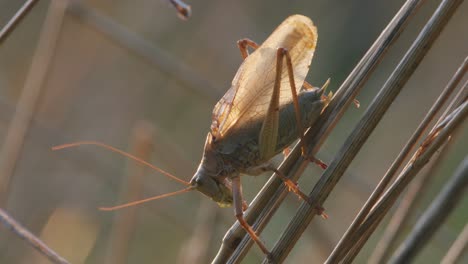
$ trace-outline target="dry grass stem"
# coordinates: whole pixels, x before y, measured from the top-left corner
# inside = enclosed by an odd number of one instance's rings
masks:
[[[460,165],[454,174],[445,185],[438,195],[433,201],[430,206],[420,218],[411,232],[392,257],[388,263],[396,263],[411,262],[417,254],[424,246],[443,223],[463,197],[468,186],[468,158],[465,158]]]
[[[456,88],[458,84],[464,76],[468,68],[468,57],[467,57],[438,98],[406,144],[379,183],[360,211],[338,243],[328,259],[328,263],[335,263],[340,257],[344,255],[351,245],[350,240],[353,234],[362,223],[370,211],[400,168],[403,163],[419,141],[428,127]]]
[[[445,1],[426,25],[422,31],[398,65],[371,104],[362,118],[344,144],[342,148],[337,154],[328,168],[324,173],[310,194],[310,196],[315,205],[322,205],[352,160],[363,145],[368,137],[396,97],[403,86],[413,73],[439,34],[461,2],[462,1]],[[303,203],[277,243],[272,250],[272,254],[274,261],[279,263],[283,261],[291,250],[307,226],[316,214],[313,206]],[[264,263],[268,262],[265,258]]]
[[[23,5],[8,22],[0,31],[0,44],[4,43],[3,42],[15,28],[34,6],[38,1],[36,0],[28,0],[28,1],[23,4]]]
[[[336,93],[334,99],[313,127],[308,130],[306,137],[311,155],[315,154],[331,130],[335,125],[346,109],[353,100],[355,96],[378,64],[389,47],[394,43],[421,2],[412,0],[406,3],[400,10],[361,60]],[[282,201],[287,193],[281,180],[274,176],[272,176],[250,205],[246,215],[246,219],[259,233],[263,229]],[[237,263],[241,261],[249,249],[252,243],[241,227],[236,222],[225,235],[220,249],[213,263]],[[296,146],[289,156],[281,165],[279,169],[292,180],[296,181],[302,173],[308,162],[301,157],[300,149]]]
[[[446,144],[442,146],[440,152],[430,164],[427,172],[413,180],[401,202],[392,217],[374,251],[369,259],[369,263],[382,263],[386,261],[394,247],[396,240],[405,227],[407,222],[410,218],[412,211],[413,213],[419,199],[423,194],[427,186],[440,165],[453,145],[453,143],[457,141],[460,135],[459,131],[457,131],[451,135],[451,139]],[[462,92],[467,88],[467,83],[465,83],[454,98],[449,106],[446,110],[454,111],[456,104],[454,104],[462,99]],[[440,123],[448,113],[445,111],[437,123]]]
[[[415,212],[415,208],[418,203],[420,197],[423,196],[426,189],[434,175],[434,172],[445,156],[449,147],[447,145],[455,140],[449,140],[441,149],[441,153],[437,156],[435,161],[433,161],[428,169],[429,172],[418,176],[413,180],[405,194],[402,198],[400,203],[395,211],[375,249],[369,259],[369,263],[374,264],[383,263],[387,261],[392,251],[395,247],[396,242],[407,225],[411,215]]]
[[[71,14],[73,20],[81,22],[80,27],[89,27],[111,41],[106,44],[122,47],[142,61],[146,62],[206,103],[218,101],[220,90],[181,59],[132,31],[103,12],[107,12],[121,16],[125,10],[120,7],[101,5],[102,13],[81,1],[51,0],[37,46],[16,107],[0,102],[0,119],[11,120],[0,153],[0,223],[53,263],[70,263],[48,247],[53,246],[73,262],[72,258],[41,234],[42,241],[9,215],[4,209],[7,204],[18,207],[31,204],[26,200],[16,200],[17,192],[10,191],[13,177],[20,182],[18,160],[27,153],[24,149],[25,139],[32,142],[34,148],[46,149],[58,143],[71,141],[66,134],[76,135],[76,125],[86,124],[85,115],[96,109],[89,108],[84,114],[76,112],[75,105],[67,109],[64,116],[76,118],[78,122],[58,122],[60,132],[44,123],[34,121],[36,109],[43,92],[54,57],[58,40],[64,40],[68,44],[76,45],[75,34],[60,37],[67,14]],[[406,194],[371,258],[369,263],[384,263],[390,256],[406,222],[415,213],[414,207],[429,180],[459,136],[468,116],[468,80],[460,89],[438,121],[433,122],[468,71],[468,56],[461,65],[387,171],[336,246],[324,230],[313,234],[314,247],[328,258],[326,263],[351,263],[407,188]],[[267,261],[264,254],[258,255],[266,263],[283,263],[317,214],[317,207],[331,203],[328,198],[340,179],[344,185],[357,179],[343,176],[350,164],[357,155],[450,19],[463,0],[439,0],[439,5],[387,80],[335,156],[314,186],[300,186],[308,192],[311,203],[302,203],[274,246],[266,244],[272,255]],[[425,1],[421,0],[407,0],[336,92],[333,99],[314,125],[307,130],[304,139],[308,155],[315,156],[358,93],[371,77],[381,61]],[[464,158],[431,205],[419,219],[414,228],[392,257],[391,264],[411,261],[425,245],[460,201],[468,185],[468,157]],[[169,203],[149,204],[150,211],[167,221],[176,229],[167,232],[172,239],[178,239],[183,232],[192,234],[174,255],[179,263],[206,263],[209,257],[218,216],[209,199],[204,199],[192,222],[180,217],[186,210],[174,210]],[[88,175],[90,167],[100,178],[85,182],[84,176],[75,182],[90,192],[89,198],[78,195],[77,203],[83,204],[93,202],[104,187],[108,193],[121,184],[110,179],[119,165],[101,158],[92,150],[80,149],[70,152],[68,157],[57,155],[58,171],[68,167],[71,159],[78,175]],[[289,193],[283,181],[273,174],[251,203],[245,213],[245,219],[260,235]],[[137,207],[116,213],[110,238],[105,248],[107,255],[95,252],[90,258],[109,263],[125,263],[132,257],[129,251],[137,219]],[[136,69],[142,65],[122,63],[103,74],[91,67],[87,56],[73,56],[67,59],[74,66],[56,72],[62,79],[62,72],[74,74],[73,84],[90,87],[76,98],[78,106],[90,95],[96,95],[92,103],[97,103],[101,96],[95,89],[104,75],[124,71],[139,80],[140,72],[127,70],[130,66]],[[138,123],[133,132],[130,152],[145,160],[149,160],[153,150],[161,149],[162,157],[157,161],[187,173],[194,166],[179,157],[172,157],[165,147],[154,146],[152,140],[157,129],[146,123]],[[215,264],[241,263],[254,243],[236,220],[224,237],[216,257],[211,261]],[[127,169],[128,179],[119,197],[123,202],[139,200],[142,192],[149,192],[162,187],[157,183],[150,185],[143,184],[143,177],[147,169],[129,162]],[[277,169],[296,183],[310,163],[301,153],[300,141]],[[0,31],[0,45],[10,36],[38,1],[26,0],[24,4]],[[130,115],[113,114],[111,120],[129,120],[147,108],[138,101],[145,96],[143,87],[128,92],[129,100],[123,99],[133,111]],[[442,264],[454,263],[465,253],[468,243],[468,224],[444,257]],[[182,0],[165,0],[166,10],[175,20],[174,7],[181,19],[189,18],[192,8]],[[167,129],[179,127],[179,120],[188,120],[190,116],[160,114],[158,109],[155,120],[164,115],[162,124],[172,123]],[[66,190],[71,182],[54,182],[50,186],[46,180],[54,180],[54,174],[45,173],[51,178],[40,179],[43,190],[51,190],[57,186]],[[51,206],[64,196],[60,194],[41,197],[37,210],[45,206]],[[205,26],[218,18],[208,16],[196,24],[198,30],[197,37],[205,36]],[[89,41],[89,49],[79,54],[97,53],[105,47]],[[49,168],[48,160],[31,165],[26,169]],[[166,98],[158,98],[153,105],[163,109]],[[139,86],[155,83],[152,76],[143,82],[134,82]],[[250,24],[249,14],[239,16],[246,26]],[[117,49],[101,54],[109,57],[122,50]],[[179,101],[182,109],[188,105],[184,95]],[[30,185],[30,172],[20,185]],[[368,183],[356,182],[359,188],[371,188]],[[420,170],[429,168],[429,172],[415,179]],[[316,221],[313,228],[320,228],[326,221]],[[173,248],[167,244],[166,252],[172,256]],[[136,19],[134,14],[124,17],[126,21]],[[112,107],[98,114],[114,113]],[[173,28],[161,32],[165,34],[174,34]],[[162,142],[168,149],[172,150],[171,142]],[[110,101],[106,100],[99,107],[106,107]],[[16,241],[10,241],[4,236],[7,246]],[[120,91],[128,91],[124,82]],[[193,101],[197,112],[199,102]],[[357,188],[348,192],[354,196]],[[221,10],[221,6],[214,6],[214,10]],[[196,60],[202,64],[210,61]],[[102,85],[98,87],[115,87],[110,85]],[[434,128],[427,132],[432,122]],[[193,23],[181,23],[187,27]],[[12,83],[18,80],[12,75]],[[190,119],[190,127],[196,127]],[[306,261],[299,256],[295,259]]]
[[[16,235],[25,241],[31,246],[35,249],[41,254],[48,258],[52,263],[59,264],[69,264],[69,262],[51,249],[42,241],[40,239],[30,232],[14,219],[10,216],[7,212],[0,208],[0,222],[8,229],[9,229]]]
[[[443,264],[452,264],[457,263],[459,259],[464,253],[466,254],[468,246],[468,224],[466,224],[462,232],[457,238],[450,248],[447,253],[444,257],[441,262]]]
[[[28,132],[31,121],[34,115],[37,103],[42,91],[42,87],[50,64],[54,55],[56,43],[59,36],[62,25],[66,7],[67,1],[56,0],[51,2],[34,57],[33,57],[30,69],[25,81],[24,87],[18,102],[15,113],[8,129],[0,155],[0,206],[5,206],[7,202],[10,183],[15,170],[16,164],[21,153],[23,146],[24,140]]]
[[[435,132],[428,135],[407,165],[395,181],[382,196],[378,202],[371,211],[366,219],[356,232],[354,238],[359,239],[358,241],[354,241],[353,247],[348,252],[342,263],[351,263],[387,213],[394,204],[398,198],[418,172],[426,165],[434,154],[460,126],[466,118],[468,114],[468,102],[465,102],[456,109],[439,124],[437,124]]]
[[[212,201],[204,198],[200,203],[199,209],[193,224],[193,231],[191,236],[181,247],[179,254],[177,263],[183,264],[187,263],[198,264],[207,263],[210,246],[213,236],[213,228],[216,223],[217,210],[212,205]]]
[[[158,70],[169,76],[173,80],[185,87],[192,90],[196,93],[209,100],[214,102],[219,99],[219,95],[213,85],[203,78],[190,67],[160,48],[149,42],[143,39],[136,34],[125,28],[110,18],[93,10],[78,2],[74,2],[69,5],[68,12],[80,20],[90,25],[95,29],[108,37],[123,48],[127,49],[156,66]]]

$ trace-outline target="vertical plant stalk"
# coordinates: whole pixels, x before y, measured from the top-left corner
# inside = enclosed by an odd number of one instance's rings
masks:
[[[37,237],[26,229],[5,211],[0,208],[0,222],[8,229],[9,229],[16,235],[28,243],[32,247],[38,251],[41,254],[49,259],[52,263],[59,264],[69,264],[69,262],[51,249],[42,241]]]
[[[394,248],[397,239],[402,232],[417,204],[419,199],[423,195],[430,180],[434,177],[434,173],[438,168],[451,148],[453,142],[457,142],[458,137],[460,134],[458,131],[452,135],[450,140],[442,147],[440,153],[430,165],[425,174],[419,176],[413,180],[401,202],[392,217],[374,251],[369,259],[369,263],[373,263],[377,264],[386,262],[391,252]],[[467,83],[465,83],[453,100],[451,105],[447,109],[453,111],[455,107],[455,102],[462,98],[462,92],[467,88]],[[442,118],[448,114],[444,113],[441,117]],[[441,119],[437,122],[443,121]]]
[[[23,4],[23,5],[8,22],[0,31],[0,45],[4,42],[9,35],[21,21],[29,12],[34,6],[38,1],[39,0],[28,0],[28,1]]]
[[[200,203],[198,211],[193,223],[193,232],[191,236],[182,246],[179,254],[177,263],[182,264],[188,263],[195,264],[200,264],[207,263],[207,259],[213,235],[213,228],[215,225],[217,212],[213,206],[212,201],[204,198]]]
[[[408,0],[402,7],[371,47],[338,90],[329,106],[319,118],[315,125],[309,129],[305,136],[311,155],[315,154],[354,98],[385,54],[387,50],[399,36],[402,31],[423,0]],[[250,205],[246,213],[246,219],[254,228],[257,232],[261,232],[283,200],[287,193],[281,180],[279,180],[274,174],[257,195]],[[212,263],[239,263],[250,249],[252,242],[240,225],[236,221],[226,234],[217,255]],[[298,179],[309,162],[301,158],[299,143],[296,146],[278,169],[294,181]]]
[[[315,215],[314,207],[323,204],[351,162],[363,145],[398,94],[424,57],[446,24],[462,1],[453,0],[443,2],[436,11],[391,75],[379,93],[366,111],[364,115],[333,160],[316,185],[310,194],[310,199],[315,202],[311,205],[303,203],[275,246],[271,252],[273,260],[278,263],[282,262],[292,249],[299,238]],[[263,263],[268,263],[266,258]]]
[[[389,261],[389,263],[396,263],[411,262],[420,250],[425,246],[432,236],[438,229],[460,201],[468,186],[468,158],[465,158],[460,165],[454,174],[445,185],[426,211],[417,222],[414,228]]]
[[[136,207],[132,207],[120,212],[116,212],[114,223],[113,225],[108,257],[107,258],[107,263],[112,264],[124,264],[128,262],[129,244],[131,240],[136,222]],[[130,151],[143,160],[150,160],[151,155],[153,148],[152,137],[153,139],[153,129],[152,125],[144,121],[140,121],[134,126],[131,142],[132,150]],[[123,185],[121,186],[129,186],[121,192],[121,198],[122,202],[134,201],[140,199],[143,186],[143,175],[147,172],[147,168],[133,162],[129,162],[127,166],[128,174]]]
[[[423,135],[436,115],[446,102],[464,76],[468,68],[468,57],[467,57],[457,71],[431,108],[418,127],[406,144],[381,180],[356,217],[346,231],[327,260],[328,263],[333,263],[339,260],[340,256],[343,256],[352,245],[350,241],[354,233],[364,220],[395,175]]]
[[[457,263],[457,262],[464,252],[465,254],[468,247],[468,224],[466,224],[462,232],[457,238],[450,248],[447,253],[444,257],[441,262],[443,264],[452,264]]]
[[[411,181],[416,175],[429,161],[434,154],[461,125],[468,115],[468,102],[466,101],[456,109],[439,124],[438,124],[433,133],[429,134],[423,142],[408,164],[403,170],[395,181],[384,194],[369,214],[369,215],[363,223],[358,229],[355,236],[358,241],[355,241],[354,245],[348,252],[342,263],[351,263],[385,216],[394,204],[398,198]]]
[[[43,85],[50,65],[54,55],[55,49],[65,14],[65,12],[68,1],[56,0],[52,0],[47,15],[31,65],[29,72],[26,78],[24,86],[16,108],[16,111],[10,124],[0,155],[0,206],[5,207],[8,197],[10,184],[19,158],[23,147],[24,140],[27,135],[29,128],[32,119],[41,94]]]

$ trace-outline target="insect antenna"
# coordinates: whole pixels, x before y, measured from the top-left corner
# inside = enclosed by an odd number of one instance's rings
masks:
[[[92,141],[78,141],[80,142],[75,142],[56,146],[52,147],[52,150],[55,151],[73,147],[75,147],[83,145],[92,145],[104,148],[113,152],[117,153],[133,160],[139,163],[149,167],[152,169],[161,173],[167,177],[179,182],[187,186],[190,186],[190,182],[181,179],[155,166],[146,161],[143,160],[129,153],[108,145],[100,142]]]
[[[195,186],[191,186],[184,189],[173,192],[160,195],[147,198],[131,202],[126,203],[119,205],[111,207],[100,207],[99,210],[106,211],[112,211],[128,207],[139,205],[146,202],[153,201],[159,199],[177,195],[183,193],[191,191],[195,189]]]

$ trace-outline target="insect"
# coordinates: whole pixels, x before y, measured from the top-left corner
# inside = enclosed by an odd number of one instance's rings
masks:
[[[234,205],[235,216],[241,225],[268,257],[269,251],[243,216],[247,206],[242,197],[240,175],[259,175],[267,171],[272,171],[283,180],[290,190],[306,201],[308,197],[300,191],[297,185],[283,175],[270,161],[274,157],[299,138],[303,139],[305,128],[310,127],[320,115],[331,99],[331,95],[324,96],[328,81],[320,89],[313,87],[305,81],[317,42],[317,30],[310,19],[301,15],[292,15],[282,22],[263,44],[259,45],[247,38],[237,42],[244,60],[233,80],[230,88],[214,107],[211,127],[206,139],[202,160],[190,182],[182,180],[150,164],[122,151],[98,142],[80,142],[58,146],[53,149],[61,149],[73,146],[88,144],[97,145],[114,151],[145,164],[166,175],[186,185],[185,189],[113,207],[100,208],[104,210],[114,210],[194,190],[201,192],[216,202],[222,207]],[[303,154],[306,155],[304,140],[301,140]],[[325,165],[313,157],[314,162],[324,167]],[[322,214],[323,209],[317,206],[318,214]],[[248,47],[255,49],[250,55]]]

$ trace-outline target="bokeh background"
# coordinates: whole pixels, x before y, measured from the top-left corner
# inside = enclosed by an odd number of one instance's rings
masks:
[[[90,146],[55,152],[50,151],[51,146],[78,140],[97,140],[137,154],[166,170],[187,180],[191,177],[200,159],[205,137],[210,125],[212,107],[228,88],[242,60],[235,41],[247,37],[260,43],[288,16],[297,13],[311,17],[319,30],[318,46],[307,81],[319,86],[330,76],[332,90],[336,90],[405,1],[361,0],[337,1],[190,1],[194,15],[186,22],[177,17],[173,8],[165,0],[90,0],[80,1],[86,9],[70,11],[65,14],[31,125],[12,175],[6,209],[17,219],[73,263],[207,263],[215,255],[225,232],[235,220],[232,209],[221,208],[198,193],[190,193],[117,212],[101,212],[96,207],[111,205],[136,197],[145,197],[181,189],[181,185],[157,173],[142,169],[121,156]],[[363,203],[440,92],[468,53],[467,15],[468,5],[463,3],[353,163],[324,206],[330,218],[313,222],[288,258],[286,263],[320,263],[327,257]],[[31,66],[39,39],[44,34],[43,27],[51,1],[40,1],[0,48],[0,140],[3,144]],[[350,108],[317,155],[325,161],[330,161],[427,19],[438,2],[428,0],[359,95],[361,109]],[[415,263],[438,263],[468,220],[468,197],[463,201],[417,258]],[[416,215],[420,214],[467,153],[468,137],[466,123],[457,142],[452,148],[418,207]],[[0,263],[47,263],[22,241],[4,229],[0,229]],[[300,203],[294,195],[290,195],[261,236],[268,247],[272,246]],[[244,195],[249,202],[269,177],[243,177]],[[4,25],[25,1],[0,0],[0,25]],[[321,172],[316,166],[310,166],[298,184],[308,193]],[[383,229],[379,228],[358,257],[356,264],[366,261]],[[258,263],[263,255],[255,245],[243,263]],[[127,44],[110,36],[108,30],[118,27],[129,33],[121,37]],[[107,33],[88,20],[96,18],[107,26]],[[141,48],[137,52],[128,46]]]

